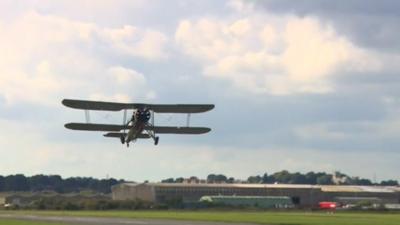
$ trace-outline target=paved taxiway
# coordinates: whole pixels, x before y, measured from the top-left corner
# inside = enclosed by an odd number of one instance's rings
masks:
[[[27,220],[31,221],[54,222],[60,222],[71,225],[118,225],[122,224],[127,225],[133,224],[131,225],[227,225],[233,223],[210,222],[187,221],[167,220],[140,219],[116,218],[89,217],[81,217],[59,216],[48,216],[26,215],[4,214],[0,214],[0,218],[9,219]],[[234,223],[236,225],[249,225],[251,224],[238,223]]]

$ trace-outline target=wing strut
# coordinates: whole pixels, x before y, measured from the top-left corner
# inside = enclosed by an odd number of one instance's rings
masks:
[[[89,110],[85,110],[85,115],[86,123],[90,123],[90,115]]]
[[[127,125],[130,123],[127,123],[127,109],[122,110],[124,111],[123,114],[123,121],[122,125]],[[124,129],[122,135],[121,137],[120,135],[120,140],[122,144],[125,144],[126,134],[126,129]],[[129,147],[129,143],[127,143],[128,148]]]
[[[154,140],[154,144],[157,145],[159,141],[159,137],[157,136],[156,135],[156,131],[155,133],[154,129],[146,129],[146,131],[149,137],[150,137]],[[152,110],[150,110],[151,116],[151,122],[149,122],[147,123],[149,127],[154,127],[154,111]]]
[[[154,117],[154,111],[153,110],[149,111],[151,112],[151,123],[154,127],[155,121],[154,123],[155,118]]]
[[[121,124],[125,125],[126,124],[127,116],[127,109],[124,109],[123,116],[123,123]]]
[[[187,117],[186,126],[189,127],[190,125],[190,118],[191,114],[189,113],[188,112]]]

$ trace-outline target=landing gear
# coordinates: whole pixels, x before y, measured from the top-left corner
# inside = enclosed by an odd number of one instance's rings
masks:
[[[159,139],[158,135],[157,137],[154,138],[154,144],[157,145],[158,145]]]
[[[146,131],[149,136],[154,140],[154,145],[158,145],[159,139],[159,137],[154,134],[156,133],[152,130],[148,130]],[[148,123],[149,126],[153,126],[152,124]]]
[[[125,144],[125,140],[124,136],[121,136],[120,139],[122,144]]]

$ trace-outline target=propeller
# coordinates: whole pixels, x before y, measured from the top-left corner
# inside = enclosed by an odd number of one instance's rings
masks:
[[[145,109],[144,112],[144,113],[146,120],[149,120],[151,117],[151,113],[149,109]]]

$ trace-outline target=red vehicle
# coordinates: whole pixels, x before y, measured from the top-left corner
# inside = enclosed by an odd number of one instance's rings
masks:
[[[318,207],[319,205],[319,209],[326,210],[335,210],[337,207],[337,203],[335,202],[319,202]]]

